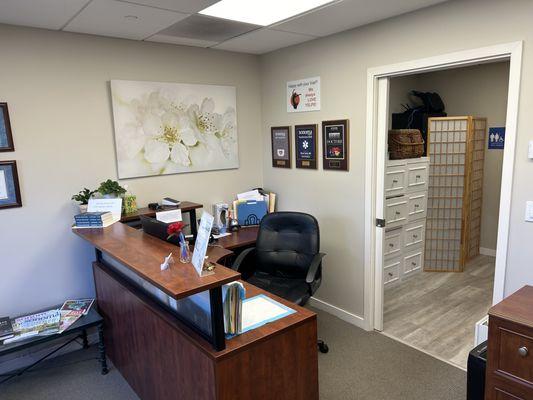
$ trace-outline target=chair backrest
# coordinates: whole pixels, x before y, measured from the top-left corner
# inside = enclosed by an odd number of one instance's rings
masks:
[[[320,247],[319,228],[317,220],[312,215],[296,212],[276,212],[265,215],[261,221],[256,246],[257,253],[256,260],[257,264],[255,269],[278,277],[295,278],[305,278],[313,258],[319,251]]]

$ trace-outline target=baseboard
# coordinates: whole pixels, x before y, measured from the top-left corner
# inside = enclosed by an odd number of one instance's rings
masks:
[[[335,306],[317,298],[311,296],[309,303],[312,306],[316,308],[329,313],[343,320],[364,330],[368,330],[367,324],[364,318],[360,316],[354,314]]]
[[[3,374],[23,368],[32,364],[67,341],[63,338],[59,338],[56,340],[41,344],[9,355],[3,356],[0,360],[0,374]],[[64,354],[79,350],[82,348],[77,342],[72,342],[72,343],[50,356],[48,360]],[[98,333],[88,331],[88,341],[90,345],[98,343]]]
[[[492,257],[496,257],[496,251],[495,249],[491,249],[482,247],[480,247],[479,251],[481,255],[492,256]]]

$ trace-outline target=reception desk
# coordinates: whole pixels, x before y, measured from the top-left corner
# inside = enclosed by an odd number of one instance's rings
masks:
[[[229,339],[224,336],[221,285],[240,279],[240,273],[217,264],[214,275],[199,277],[191,265],[177,262],[164,272],[159,269],[163,259],[171,252],[176,252],[176,247],[121,223],[117,223],[107,228],[73,230],[76,234],[93,245],[96,250],[96,260],[93,264],[98,309],[104,318],[105,343],[109,358],[141,399],[277,399],[318,399],[318,367],[316,314],[244,282],[247,297],[264,294],[293,309],[295,313]],[[219,247],[213,247],[207,252],[212,262],[224,257],[232,251]]]

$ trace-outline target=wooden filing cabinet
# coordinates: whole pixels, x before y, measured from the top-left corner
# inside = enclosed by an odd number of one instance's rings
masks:
[[[489,332],[488,345],[485,400],[533,400],[533,286],[525,286],[489,310]]]

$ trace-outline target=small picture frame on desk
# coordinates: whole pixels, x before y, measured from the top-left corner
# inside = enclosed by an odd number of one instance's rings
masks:
[[[272,127],[271,130],[272,152],[272,166],[278,168],[291,168],[291,153],[290,126],[283,126],[281,127]]]
[[[14,145],[11,127],[7,103],[0,102],[0,152],[7,152],[14,151]]]
[[[16,161],[0,161],[0,209],[20,207],[22,206]]]
[[[295,125],[295,140],[296,158],[295,156],[296,164],[296,168],[309,169],[317,169],[317,124],[310,124],[306,125]]]
[[[342,120],[322,121],[322,130],[323,138],[322,142],[323,148],[323,169],[328,170],[333,170],[348,171],[349,167],[349,132],[348,119]]]

